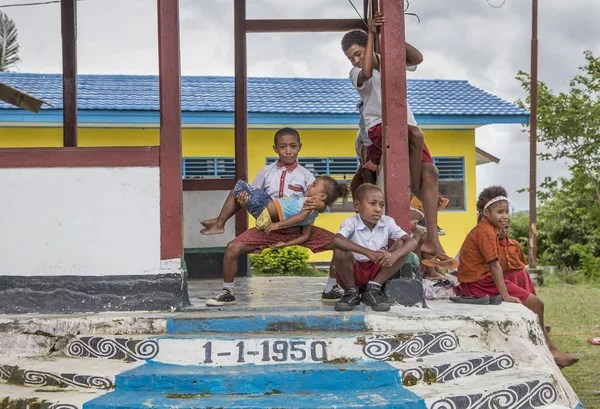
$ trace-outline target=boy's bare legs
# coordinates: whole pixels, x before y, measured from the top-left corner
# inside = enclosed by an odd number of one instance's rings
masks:
[[[424,135],[420,128],[408,124],[409,157],[410,179],[412,195],[419,197],[421,196],[422,170],[422,159],[424,144]]]
[[[335,265],[335,269],[339,275],[342,280],[344,284],[345,289],[350,289],[356,287],[354,277],[354,264],[355,260],[353,255],[351,252],[338,249],[334,249],[333,260]]]
[[[249,253],[257,249],[258,247],[246,245],[236,241],[232,239],[227,245],[223,260],[223,281],[226,283],[233,283],[238,270],[238,260],[239,256]]]
[[[546,328],[544,324],[544,305],[542,300],[538,297],[532,294],[530,294],[523,304],[528,308],[538,315],[539,321],[545,338],[556,364],[560,367],[566,367],[577,363],[579,359],[570,354],[561,351],[554,345],[549,336]]]
[[[235,213],[241,209],[241,208],[233,196],[233,190],[228,196],[218,217],[211,219],[202,221],[201,224],[206,227],[200,231],[201,234],[206,235],[211,235],[220,234],[224,233],[224,228],[225,222],[231,218]]]
[[[234,240],[228,243],[223,260],[223,290],[214,296],[206,300],[205,304],[212,307],[236,304],[236,300],[233,294],[234,285],[233,282],[237,273],[238,261],[239,256],[250,252],[256,249],[256,247],[245,245]]]
[[[422,169],[421,200],[422,200],[427,230],[425,240],[421,247],[421,251],[423,255],[423,259],[431,258],[437,255],[443,260],[449,258],[445,253],[439,239],[437,227],[438,188],[438,182],[439,172],[432,162],[422,162]]]

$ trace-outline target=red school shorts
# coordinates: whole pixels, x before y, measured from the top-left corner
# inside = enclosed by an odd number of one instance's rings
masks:
[[[493,280],[491,275],[479,281],[471,283],[460,283],[459,286],[455,287],[455,294],[459,296],[471,296],[482,297],[486,295],[493,297],[499,295],[499,293]],[[519,298],[523,303],[532,293],[520,287],[511,281],[504,279],[509,295]]]
[[[369,281],[372,281],[379,272],[381,270],[382,266],[373,262],[369,260],[367,261],[355,261],[353,265],[355,285],[362,289],[366,286]],[[336,271],[337,284],[344,288],[346,288],[340,276]]]
[[[372,144],[371,146],[367,147],[367,155],[368,159],[376,165],[379,165],[381,160],[382,154],[382,125],[383,124],[379,123],[370,128],[368,132],[369,139],[371,140]],[[434,163],[430,151],[425,143],[423,146],[422,158],[422,162],[430,163]]]

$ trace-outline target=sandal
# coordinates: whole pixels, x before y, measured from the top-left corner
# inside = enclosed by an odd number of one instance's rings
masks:
[[[438,201],[438,205],[437,210],[438,212],[446,208],[449,203],[449,199],[448,198],[441,197]]]
[[[450,270],[458,268],[459,264],[459,260],[452,258],[443,253],[438,253],[430,259],[423,259],[422,261],[423,265],[431,267],[438,267]]]
[[[415,221],[419,221],[423,219],[424,217],[424,215],[421,210],[411,206],[410,209],[410,219]]]

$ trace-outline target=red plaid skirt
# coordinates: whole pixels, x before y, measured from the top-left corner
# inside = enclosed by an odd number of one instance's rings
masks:
[[[255,228],[251,228],[238,236],[235,240],[245,245],[255,247],[261,251],[273,244],[280,242],[288,242],[301,236],[301,226],[295,226],[273,231],[269,234]],[[324,247],[331,243],[335,235],[331,232],[325,229],[313,226],[312,233],[308,241],[300,245],[309,249],[314,253],[325,251]]]

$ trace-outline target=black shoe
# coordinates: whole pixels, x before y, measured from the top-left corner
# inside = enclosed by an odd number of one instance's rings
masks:
[[[390,305],[387,300],[387,298],[382,292],[382,287],[377,285],[371,284],[367,284],[364,291],[361,296],[361,302],[371,307],[373,311],[390,311]]]
[[[344,290],[337,284],[332,287],[332,289],[328,292],[323,291],[321,299],[322,302],[335,302],[339,300],[343,297],[344,293]]]
[[[234,296],[231,291],[227,289],[224,289],[216,296],[207,300],[205,303],[206,306],[216,306],[231,305],[236,303],[236,300]]]
[[[361,299],[358,287],[353,287],[355,288],[350,288],[346,290],[344,296],[342,296],[340,300],[335,303],[335,311],[352,311],[353,307],[360,304]]]
[[[457,303],[471,304],[482,305],[486,305],[490,304],[490,298],[487,294],[483,297],[467,296],[453,296],[449,297],[450,301]]]

